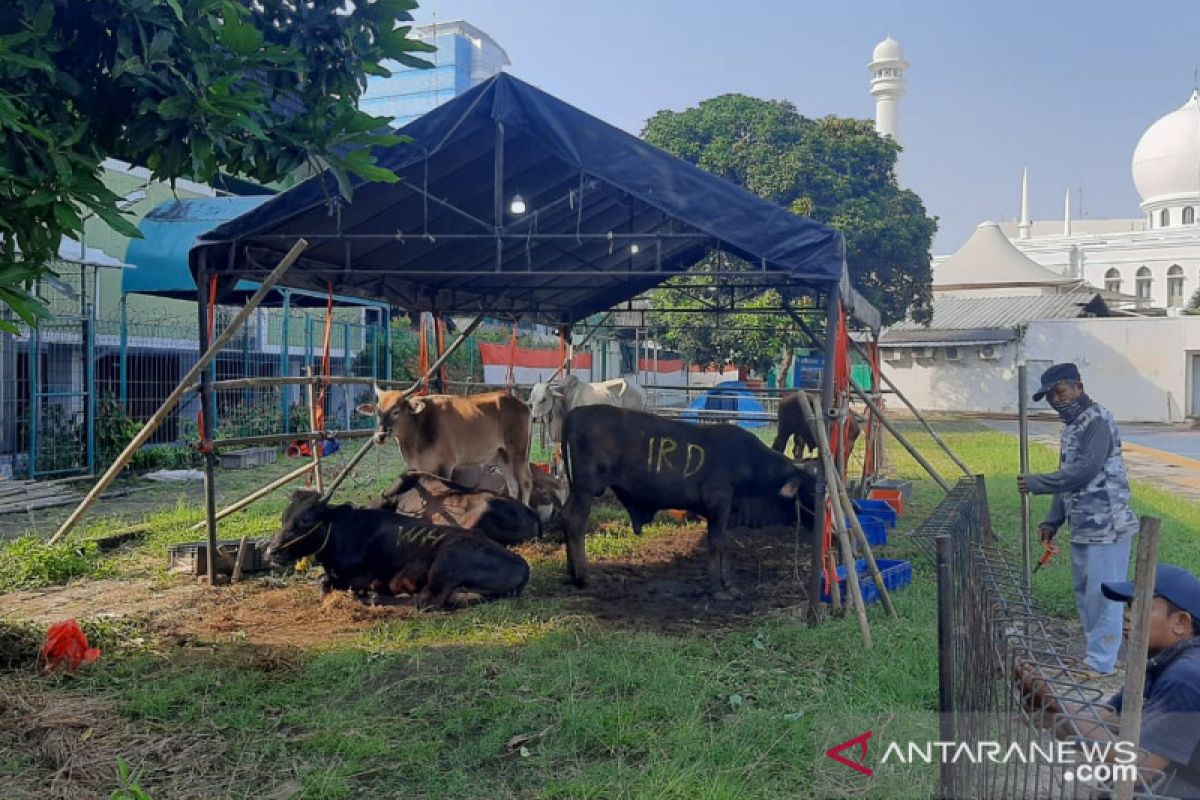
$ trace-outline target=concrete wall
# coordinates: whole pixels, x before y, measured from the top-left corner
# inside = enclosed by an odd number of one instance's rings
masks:
[[[1015,343],[994,346],[999,359],[987,360],[979,358],[979,347],[958,347],[959,360],[947,360],[946,348],[933,348],[933,358],[913,358],[909,349],[901,349],[902,357],[897,361],[885,360],[882,369],[918,409],[934,411],[968,411],[982,413],[1016,413],[1016,366],[1017,348]],[[901,406],[898,400],[888,400],[884,400],[894,407]]]
[[[1124,421],[1179,422],[1191,415],[1197,399],[1192,396],[1192,355],[1200,355],[1200,316],[1157,318],[1107,318],[1032,322],[1027,327],[1022,345],[1031,387],[1036,387],[1041,371],[1052,363],[1071,361],[1078,365],[1089,394]],[[999,361],[979,360],[976,348],[959,348],[960,361],[947,361],[944,348],[935,348],[933,359],[914,359],[906,352],[903,360],[885,362],[886,373],[920,410],[1010,414],[1017,412],[1017,344],[998,347]],[[1034,410],[1049,410],[1045,403],[1030,404]]]
[[[1134,421],[1178,422],[1189,416],[1192,399],[1190,388],[1192,353],[1200,353],[1200,317],[1177,317],[1173,318],[1110,318],[1030,323],[1025,340],[1026,358],[1063,361],[1070,360],[1078,364],[1089,394],[1109,408],[1118,419]]]

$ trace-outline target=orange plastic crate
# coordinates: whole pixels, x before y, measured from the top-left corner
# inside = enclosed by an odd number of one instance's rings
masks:
[[[895,510],[898,516],[903,516],[903,495],[901,489],[885,488],[876,487],[871,489],[868,494],[869,499],[876,499],[884,501]]]

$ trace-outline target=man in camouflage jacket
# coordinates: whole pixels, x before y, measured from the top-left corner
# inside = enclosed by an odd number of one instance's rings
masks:
[[[1055,473],[1018,475],[1018,488],[1023,492],[1054,495],[1050,510],[1039,527],[1039,536],[1044,543],[1051,541],[1064,521],[1070,528],[1072,573],[1077,605],[1086,638],[1086,666],[1098,674],[1109,674],[1114,670],[1122,635],[1122,618],[1120,605],[1106,601],[1101,592],[1101,584],[1126,580],[1132,539],[1140,524],[1130,506],[1130,488],[1122,457],[1120,434],[1110,412],[1087,397],[1076,365],[1069,363],[1053,365],[1042,374],[1040,389],[1032,396],[1035,401],[1045,397],[1063,421],[1059,470]]]

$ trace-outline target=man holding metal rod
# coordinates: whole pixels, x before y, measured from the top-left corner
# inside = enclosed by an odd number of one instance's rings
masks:
[[[1086,639],[1085,665],[1088,678],[1113,673],[1121,641],[1121,607],[1105,600],[1100,589],[1103,582],[1120,582],[1127,577],[1132,538],[1140,524],[1130,505],[1131,492],[1122,457],[1120,433],[1110,412],[1087,396],[1075,363],[1054,364],[1041,375],[1041,386],[1032,398],[1037,401],[1045,397],[1063,422],[1059,470],[1048,474],[1019,474],[1017,481],[1020,492],[1054,495],[1051,507],[1038,530],[1041,541],[1048,546],[1064,522],[1070,526],[1072,574],[1076,601]]]

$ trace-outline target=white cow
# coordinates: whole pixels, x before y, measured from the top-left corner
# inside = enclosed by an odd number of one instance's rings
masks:
[[[634,382],[621,377],[594,383],[583,382],[576,375],[567,375],[557,384],[540,382],[532,386],[529,403],[532,421],[545,420],[549,426],[550,436],[553,441],[560,441],[562,424],[567,413],[574,408],[587,405],[610,405],[640,411],[645,409],[646,403],[645,392]]]

